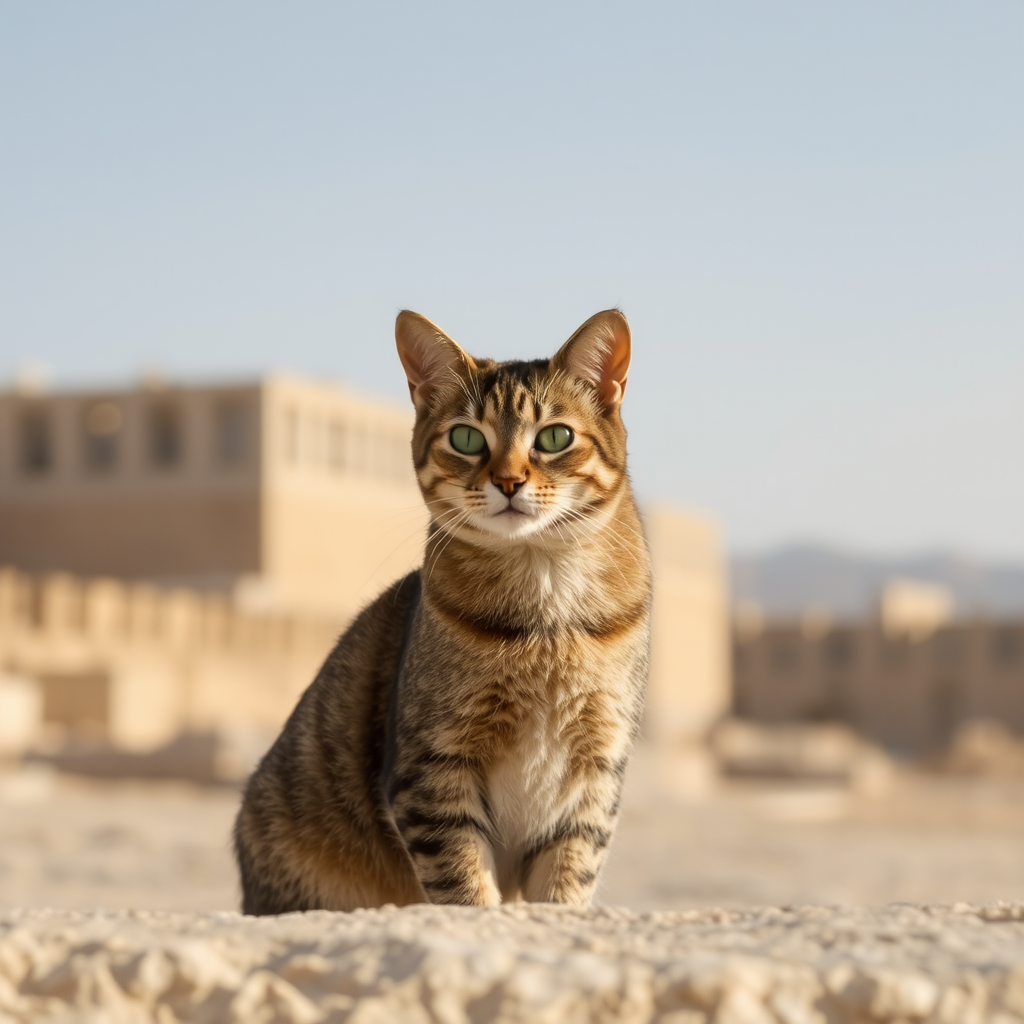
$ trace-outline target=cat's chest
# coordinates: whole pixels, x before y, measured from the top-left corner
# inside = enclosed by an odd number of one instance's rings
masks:
[[[485,782],[492,821],[504,846],[515,849],[527,843],[531,838],[543,834],[561,812],[567,798],[566,785],[574,755],[572,737],[568,734],[556,708],[541,705],[533,709],[521,722],[514,740],[491,764]]]
[[[547,834],[567,809],[580,800],[597,763],[612,764],[626,756],[631,742],[632,729],[628,706],[607,693],[592,693],[561,700],[540,698],[520,704],[515,722],[499,741],[495,736],[485,775],[485,787],[491,818],[503,843],[513,848]]]

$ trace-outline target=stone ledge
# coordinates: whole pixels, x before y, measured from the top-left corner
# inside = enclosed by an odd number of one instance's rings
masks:
[[[644,914],[607,908],[582,912],[546,905],[513,904],[494,910],[421,906],[341,914],[321,912],[249,919],[233,913],[180,914],[143,912],[0,911],[0,1020],[18,1022],[244,1022],[248,1024],[335,1022],[358,1024],[463,1024],[490,1021],[554,1024],[593,1022],[684,1024],[848,1024],[861,1022],[1024,1023],[1024,904],[930,906],[894,905],[879,909],[802,907]]]

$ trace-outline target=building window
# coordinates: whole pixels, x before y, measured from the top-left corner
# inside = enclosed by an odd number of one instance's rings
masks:
[[[84,457],[86,465],[91,471],[110,471],[116,464],[123,422],[123,414],[119,405],[112,401],[104,400],[92,403],[86,410],[84,420]]]
[[[828,640],[826,646],[826,652],[829,663],[840,668],[847,666],[852,661],[852,652],[849,638],[841,635],[833,635]]]
[[[331,469],[337,471],[344,471],[347,463],[347,432],[345,422],[336,420],[329,423],[327,440],[328,446],[328,462]]]
[[[943,742],[948,742],[961,718],[960,699],[961,688],[953,678],[940,678],[933,681],[929,702],[935,738]]]
[[[771,646],[771,664],[774,671],[781,673],[793,671],[797,666],[798,656],[795,646],[790,642],[783,640],[778,640]]]
[[[393,476],[393,449],[390,435],[382,431],[376,435],[374,446],[374,474],[385,478]]]
[[[159,404],[150,408],[148,420],[149,434],[149,456],[152,464],[162,468],[168,468],[178,465],[182,458],[182,428],[180,411],[177,406],[166,404]]]
[[[216,414],[216,458],[221,465],[237,465],[245,459],[247,444],[247,430],[246,411],[240,403],[229,403],[218,407]]]
[[[905,638],[891,638],[883,645],[882,658],[883,664],[888,668],[898,670],[906,668],[910,659],[910,649],[909,644]]]
[[[353,458],[354,468],[356,472],[361,474],[367,471],[369,440],[365,428],[360,427],[355,429],[353,439]]]
[[[409,442],[399,436],[394,440],[393,445],[394,459],[393,457],[394,475],[397,480],[405,480],[408,476],[411,463],[410,447]]]
[[[932,645],[932,654],[934,663],[940,667],[959,664],[963,656],[962,637],[949,631],[937,634]]]
[[[53,461],[51,424],[49,414],[44,409],[31,409],[23,412],[18,425],[18,463],[21,471],[27,475],[41,475],[50,470]]]
[[[299,418],[296,410],[292,408],[286,411],[284,419],[284,451],[286,461],[293,465],[297,463],[299,458]]]
[[[995,633],[993,641],[993,651],[995,663],[1008,667],[1014,665],[1020,657],[1024,647],[1021,643],[1021,638],[1008,628]]]
[[[317,414],[312,414],[307,418],[306,461],[312,465],[319,465],[323,460],[323,422]]]

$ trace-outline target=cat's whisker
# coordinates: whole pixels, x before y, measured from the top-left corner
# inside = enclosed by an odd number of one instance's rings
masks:
[[[422,532],[421,527],[409,532],[393,546],[389,552],[382,558],[368,576],[366,576],[359,588],[361,590],[366,587],[373,578],[390,559],[400,550],[415,539],[422,537]]]
[[[414,514],[411,510],[403,513],[396,513],[390,516],[385,516],[381,517],[381,522],[383,526],[389,530],[398,529],[415,524],[420,525],[425,523],[428,518],[421,509],[418,514]]]
[[[643,535],[622,522],[614,515],[603,521],[587,516],[583,511],[574,509],[566,509],[566,515],[587,522],[593,529],[595,536],[609,531],[614,527],[628,532],[640,541],[644,541]]]
[[[433,557],[429,566],[428,573],[428,582],[432,577],[434,570],[441,561],[444,554],[456,538],[456,533],[449,533],[443,544]]]
[[[450,504],[451,499],[446,497],[428,500],[424,499],[415,505],[401,506],[393,506],[388,515],[409,511],[415,511],[422,512],[424,507],[449,502]]]
[[[603,523],[595,523],[588,518],[586,522],[593,527],[593,536],[596,537],[610,529],[613,524],[621,525],[613,518]],[[615,560],[611,560],[608,567],[625,581],[629,578]],[[583,514],[577,510],[565,508],[564,512],[567,518],[579,520],[583,519]],[[626,552],[634,561],[637,568],[642,568],[645,564],[636,553],[627,548]]]
[[[428,581],[436,566],[445,552],[457,535],[457,530],[471,517],[472,513],[466,509],[458,512],[452,522],[441,528],[442,532],[446,533],[447,537],[440,548],[434,553],[432,553],[432,562],[429,568]]]

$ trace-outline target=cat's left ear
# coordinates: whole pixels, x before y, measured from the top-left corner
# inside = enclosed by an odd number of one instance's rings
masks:
[[[459,345],[437,326],[421,315],[409,310],[402,310],[397,317],[395,330],[398,353],[406,373],[413,402],[417,409],[425,408],[438,387],[453,383],[454,379],[476,369],[476,363]]]
[[[594,385],[606,410],[611,411],[621,403],[626,385],[631,353],[631,340],[629,327],[624,315],[618,309],[609,309],[596,314],[586,321],[561,348],[552,361],[552,365]]]

